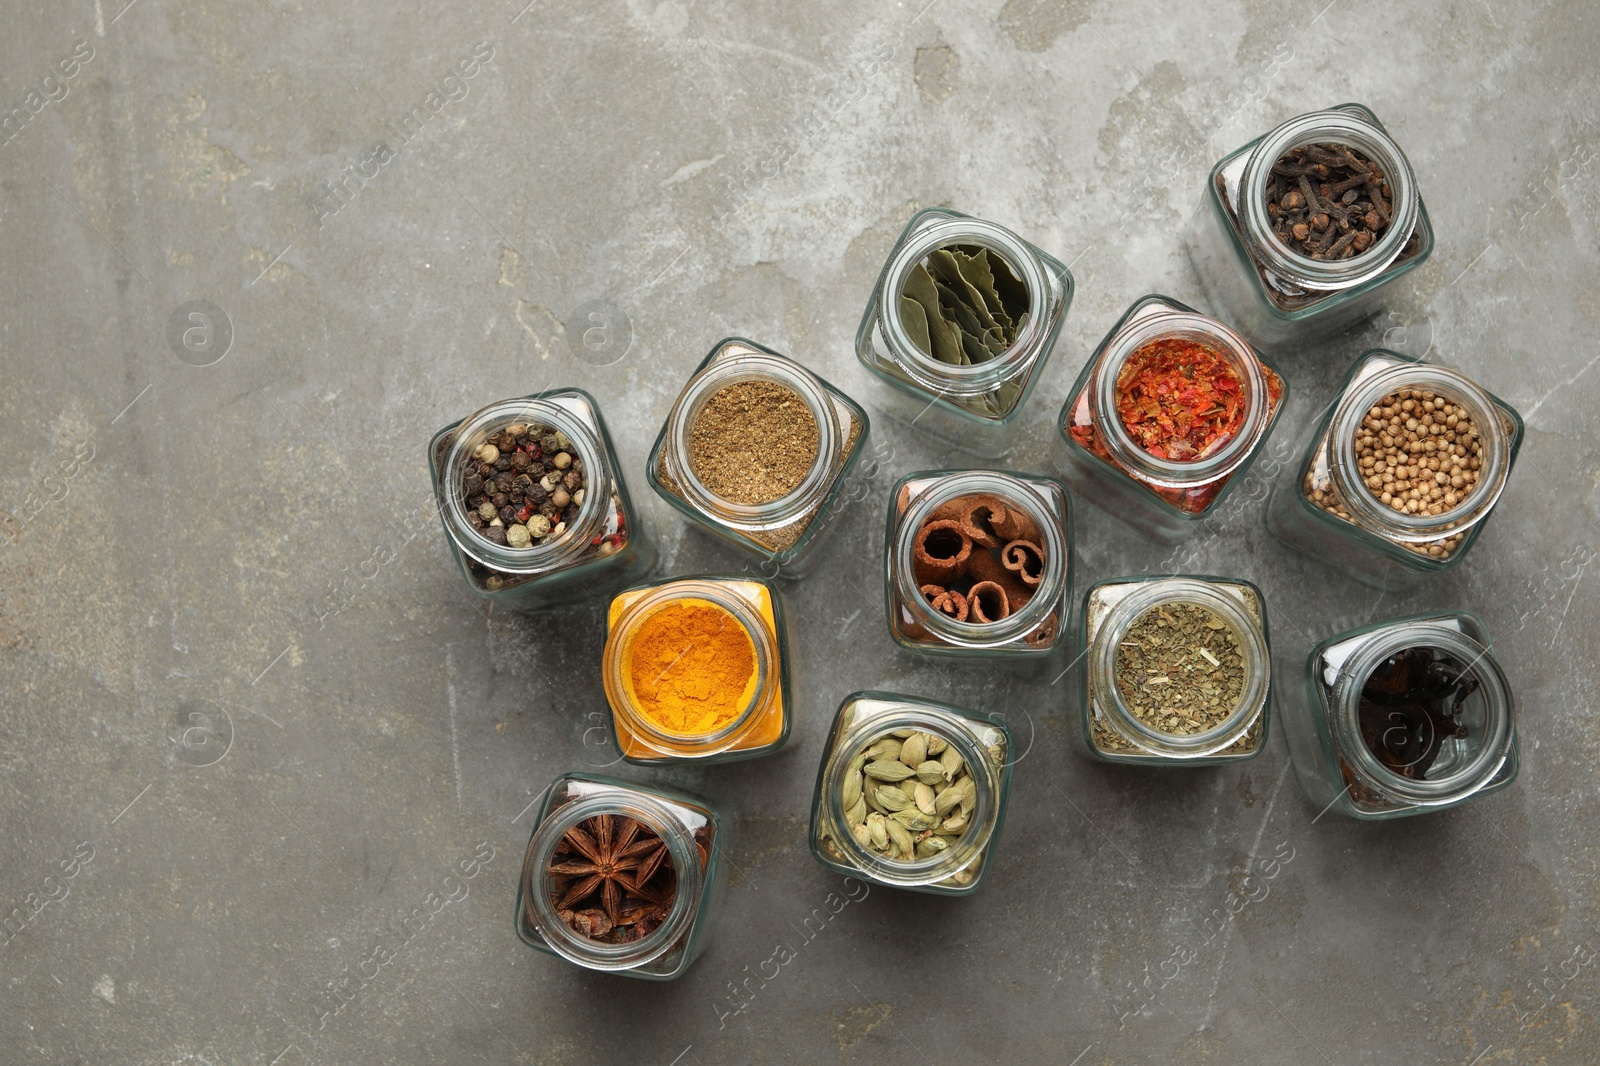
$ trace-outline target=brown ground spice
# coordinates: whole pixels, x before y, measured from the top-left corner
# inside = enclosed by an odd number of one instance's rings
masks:
[[[794,491],[804,479],[816,457],[820,438],[815,418],[799,394],[777,383],[745,380],[724,387],[709,399],[690,426],[688,448],[690,465],[696,477],[715,495],[738,505],[767,504]]]

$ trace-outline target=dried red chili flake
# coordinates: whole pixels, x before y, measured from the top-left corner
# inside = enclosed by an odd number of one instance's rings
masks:
[[[1186,338],[1162,338],[1145,343],[1128,356],[1119,371],[1116,384],[1116,410],[1124,428],[1139,446],[1160,460],[1184,462],[1200,460],[1215,452],[1234,436],[1244,421],[1245,407],[1239,375],[1222,352]]]

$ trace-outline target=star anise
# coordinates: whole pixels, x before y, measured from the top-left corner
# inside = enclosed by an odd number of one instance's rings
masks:
[[[619,942],[642,938],[657,927],[670,909],[675,893],[675,871],[664,840],[647,826],[628,816],[605,814],[592,817],[566,831],[547,870],[552,882],[555,910],[577,932],[592,939]]]

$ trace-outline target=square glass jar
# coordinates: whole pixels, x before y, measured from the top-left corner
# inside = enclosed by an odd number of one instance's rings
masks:
[[[1068,493],[1055,478],[987,470],[914,472],[900,479],[892,491],[885,540],[885,604],[890,635],[900,647],[927,654],[1012,658],[1040,658],[1064,644],[1073,576],[1073,533]],[[1002,610],[989,609],[980,615],[983,605],[999,603]],[[991,586],[975,600],[970,595],[982,586]]]
[[[743,338],[728,338],[718,343],[700,364],[679,395],[650,452],[646,474],[651,487],[673,507],[722,540],[763,558],[762,572],[770,576],[802,577],[818,542],[849,501],[840,493],[864,448],[870,428],[868,415],[858,403],[794,360]],[[758,504],[739,503],[716,494],[693,472],[691,441],[697,416],[720,390],[745,381],[777,385],[794,393],[809,411],[818,431],[817,455],[803,481],[783,497]]]
[[[1185,234],[1185,245],[1210,299],[1257,348],[1274,351],[1327,337],[1362,320],[1379,310],[1385,288],[1422,265],[1434,249],[1434,232],[1408,160],[1371,110],[1360,104],[1348,103],[1296,117],[1224,157],[1213,168],[1198,208]],[[1349,259],[1317,260],[1293,251],[1273,234],[1264,196],[1275,164],[1290,149],[1319,142],[1350,146],[1381,167],[1390,185],[1391,224],[1369,250]]]
[[[1053,449],[1059,474],[1078,497],[1090,501],[1158,543],[1177,544],[1218,508],[1235,482],[1241,481],[1273,428],[1287,396],[1287,381],[1232,329],[1169,297],[1153,293],[1136,301],[1108,333],[1080,373],[1061,411]],[[1119,380],[1126,365],[1144,346],[1167,341],[1193,341],[1219,354],[1234,374],[1242,401],[1239,427],[1206,453],[1186,462],[1154,456],[1128,433],[1118,412]]]
[[[1315,646],[1307,657],[1305,685],[1287,690],[1279,715],[1300,786],[1313,806],[1361,820],[1383,820],[1450,808],[1506,787],[1516,778],[1520,761],[1515,722],[1515,700],[1481,620],[1465,612],[1438,612],[1379,622],[1329,638]],[[1420,714],[1412,705],[1371,702],[1363,694],[1371,677],[1418,650],[1448,664],[1440,673],[1444,682],[1470,677],[1473,690],[1457,703],[1450,735],[1435,714]],[[1422,676],[1432,683],[1434,667],[1429,665]]]
[[[1383,589],[1401,588],[1460,564],[1487,522],[1513,469],[1525,429],[1517,411],[1454,369],[1418,361],[1386,349],[1373,349],[1356,360],[1327,413],[1313,425],[1304,442],[1303,459],[1274,482],[1267,509],[1267,528],[1285,544],[1366,584]],[[1443,398],[1453,406],[1448,418],[1470,417],[1481,449],[1476,484],[1460,503],[1438,515],[1405,513],[1391,505],[1397,491],[1368,487],[1372,477],[1382,479],[1388,469],[1366,476],[1355,443],[1359,432],[1372,431],[1371,421],[1382,399],[1407,391]],[[1432,493],[1424,478],[1432,478],[1442,493],[1459,487],[1438,481],[1437,470],[1396,483],[1411,486],[1413,480]]]
[[[428,444],[427,459],[436,501],[449,546],[465,585],[476,595],[522,610],[552,609],[641,580],[655,563],[655,553],[637,522],[606,425],[592,397],[576,388],[550,391],[497,402],[438,431]],[[584,480],[581,489],[569,493],[571,522],[552,526],[552,533],[538,544],[515,548],[487,536],[491,528],[508,528],[500,515],[490,519],[468,511],[469,487],[488,465],[496,483],[539,468],[542,478],[528,481],[542,492],[545,475],[579,470]],[[531,457],[528,467],[509,466],[512,456],[498,456],[509,464],[502,470],[477,461],[487,440],[517,425],[543,425],[559,440],[555,455]],[[541,517],[529,497],[519,496],[532,521]],[[569,465],[558,469],[555,464],[562,453],[569,455]],[[605,491],[589,491],[596,484]]]
[[[1205,575],[1162,575],[1119,578],[1101,582],[1087,590],[1079,619],[1076,645],[1083,664],[1080,691],[1080,728],[1072,737],[1080,754],[1098,761],[1160,767],[1195,766],[1242,762],[1260,755],[1268,739],[1272,688],[1270,642],[1264,598],[1258,587],[1246,580]],[[1132,627],[1149,612],[1171,604],[1192,604],[1211,612],[1234,636],[1240,649],[1241,689],[1237,704],[1227,718],[1208,730],[1185,735],[1154,728],[1125,703],[1118,681],[1118,649]]]
[[[683,793],[597,775],[570,773],[556,778],[540,799],[519,881],[514,918],[517,934],[524,944],[587,969],[650,980],[672,980],[682,975],[703,949],[725,884],[720,855],[728,848],[732,821],[704,801]],[[570,844],[569,833],[599,828],[591,819],[610,816],[613,845],[621,838],[616,818],[631,818],[660,838],[673,874],[671,899],[661,909],[612,928],[654,926],[645,936],[619,943],[607,943],[584,934],[562,917],[556,877],[576,876],[569,871],[556,874],[551,866],[593,861]],[[659,868],[642,883],[660,888],[662,872]],[[598,842],[597,834],[590,832],[585,843]]]
[[[934,894],[962,896],[976,891],[987,876],[1003,822],[1011,783],[1012,733],[1002,718],[922,698],[862,690],[844,698],[823,748],[812,806],[810,833],[812,854],[826,868],[884,886]],[[932,828],[911,828],[925,823],[911,820],[923,811],[904,794],[888,803],[867,793],[869,783],[887,783],[864,775],[866,750],[882,739],[911,741],[913,734],[942,741],[937,755],[928,755],[945,767],[956,766],[950,778],[936,779]],[[887,827],[896,813],[909,821],[895,821],[909,835],[916,858],[908,861],[892,858],[882,848],[897,848],[899,841]],[[881,849],[858,815],[883,825]],[[943,794],[953,789],[957,799],[946,800]],[[943,839],[937,849],[926,840]],[[905,774],[902,780],[920,780]]]
[[[607,638],[602,657],[602,683],[613,714],[609,720],[612,736],[625,761],[640,765],[725,762],[762,757],[777,751],[787,742],[791,726],[791,679],[794,655],[780,594],[774,584],[741,576],[707,575],[682,578],[623,591],[612,600],[608,611]],[[711,730],[691,729],[676,721],[662,722],[646,713],[637,672],[642,670],[657,707],[677,701],[707,714],[709,683],[692,683],[686,676],[691,670],[723,675],[738,669],[733,652],[713,646],[709,641],[734,630],[748,639],[749,671],[740,691]],[[694,614],[671,619],[659,614],[666,609]],[[693,624],[707,629],[705,637],[688,628]]]
[[[857,333],[856,354],[875,384],[878,402],[890,416],[976,455],[993,457],[1004,454],[1023,439],[1018,417],[1057,341],[1075,289],[1072,275],[1063,263],[999,225],[943,208],[929,208],[916,213],[894,244],[869,300]],[[907,280],[932,253],[954,246],[978,248],[1002,259],[1028,296],[1029,310],[1017,324],[1013,343],[990,359],[973,364],[961,345],[963,363],[942,362],[920,347],[901,307]]]

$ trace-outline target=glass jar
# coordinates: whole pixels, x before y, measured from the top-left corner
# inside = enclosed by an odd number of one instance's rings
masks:
[[[1363,320],[1379,308],[1383,288],[1420,266],[1433,251],[1434,235],[1408,159],[1369,108],[1351,103],[1293,118],[1217,162],[1184,241],[1213,306],[1223,309],[1244,335],[1259,348],[1273,350],[1322,338]],[[1391,217],[1381,236],[1365,251],[1346,259],[1318,260],[1294,251],[1274,234],[1265,197],[1274,166],[1289,150],[1324,141],[1348,146],[1380,166],[1390,185]]]
[[[884,886],[922,892],[958,896],[974,893],[986,878],[1005,813],[1011,781],[1012,732],[999,716],[981,714],[930,700],[866,690],[846,696],[837,714],[824,747],[813,800],[810,828],[812,853],[825,867]],[[916,830],[913,837],[948,837],[945,846],[907,861],[890,858],[857,839],[851,828],[852,807],[845,807],[847,777],[859,776],[866,760],[861,756],[874,742],[897,734],[935,736],[956,753],[973,783],[965,800],[938,810],[938,829]],[[966,821],[953,837],[944,832],[946,821],[964,815]],[[860,803],[876,802],[862,787]],[[888,808],[877,804],[872,813],[887,814]]]
[[[857,332],[857,357],[877,384],[880,404],[891,416],[980,456],[999,456],[1017,444],[1023,432],[1016,419],[1055,344],[1073,295],[1073,278],[1065,265],[1001,226],[946,209],[930,208],[916,214],[901,234],[884,265]],[[1011,281],[989,285],[991,295],[1006,286],[1015,300],[1025,290],[1029,311],[1011,323],[1016,335],[1010,346],[974,364],[961,344],[960,362],[942,361],[919,346],[902,305],[908,279],[930,255],[953,245],[981,249],[1008,265]],[[993,325],[982,332],[999,338]]]
[[[1254,584],[1241,579],[1200,576],[1156,576],[1114,579],[1094,585],[1085,597],[1078,634],[1079,658],[1083,660],[1081,699],[1081,730],[1073,738],[1082,755],[1101,761],[1149,766],[1192,766],[1240,762],[1258,756],[1266,744],[1270,719],[1271,670],[1268,628],[1263,596]],[[1136,623],[1151,610],[1175,604],[1195,605],[1209,612],[1229,630],[1238,644],[1242,682],[1237,704],[1222,722],[1201,732],[1185,735],[1154,728],[1127,705],[1118,681],[1118,651]]]
[[[603,686],[612,711],[612,736],[626,761],[644,766],[692,761],[721,762],[755,758],[775,752],[786,743],[790,730],[790,676],[793,656],[781,599],[774,585],[742,577],[707,575],[624,591],[612,600],[608,613],[608,634],[602,657]],[[653,720],[642,708],[632,667],[651,620],[666,607],[697,607],[721,626],[735,625],[749,641],[752,668],[735,703],[739,709],[726,724],[710,732],[674,731],[669,724]],[[672,671],[696,668],[726,669],[726,660],[702,663],[692,658],[693,644],[681,649],[670,648],[663,669],[652,673],[652,684]]]
[[[1329,413],[1310,430],[1302,463],[1274,483],[1267,511],[1267,527],[1282,541],[1364,583],[1381,588],[1401,587],[1459,564],[1476,539],[1502,493],[1520,447],[1524,424],[1515,410],[1455,370],[1416,361],[1392,351],[1376,349],[1363,354],[1347,376]],[[1381,399],[1406,390],[1432,393],[1449,401],[1470,417],[1481,449],[1476,484],[1461,502],[1438,515],[1398,511],[1370,486],[1361,473],[1365,461],[1356,452],[1356,440]],[[1426,471],[1443,493],[1456,486],[1438,485],[1435,471]]]
[[[1062,646],[1073,574],[1073,534],[1067,492],[1054,478],[977,470],[953,472],[921,471],[902,478],[892,491],[885,546],[885,598],[889,631],[897,644],[911,651],[960,656],[1041,657]],[[954,592],[964,600],[978,582],[999,584],[1008,602],[1002,617],[977,620],[975,607],[953,615],[935,605],[939,593]],[[943,555],[932,565],[952,574],[932,584],[925,538],[943,536],[960,543],[953,556]],[[998,501],[1008,516],[992,526],[994,504],[982,501]],[[1011,600],[1022,600],[1021,608],[1011,611]],[[961,506],[964,500],[976,500],[971,509]],[[945,528],[924,532],[937,522]]]
[[[1520,767],[1513,696],[1480,620],[1460,611],[1384,621],[1327,639],[1314,647],[1307,658],[1306,683],[1299,697],[1285,700],[1280,714],[1295,771],[1304,792],[1315,806],[1360,819],[1388,819],[1450,807],[1505,787],[1514,780]],[[1471,679],[1451,699],[1457,708],[1450,736],[1432,714],[1416,715],[1413,709],[1364,699],[1370,680],[1407,654],[1437,657],[1449,665],[1443,673]],[[1368,734],[1383,750],[1383,758],[1367,744]]]
[[[856,402],[795,361],[744,339],[730,337],[714,347],[683,389],[651,451],[647,467],[649,483],[668,503],[720,538],[766,559],[768,575],[800,576],[822,533],[845,507],[840,491],[860,455],[869,433],[869,416]],[[761,382],[782,386],[798,396],[814,420],[818,434],[818,450],[808,473],[797,487],[778,499],[758,504],[742,504],[717,495],[696,476],[689,456],[694,425],[707,403],[723,389],[742,382]]]
[[[1274,425],[1288,389],[1282,376],[1258,356],[1244,339],[1228,327],[1168,297],[1152,294],[1139,299],[1112,328],[1080,374],[1061,412],[1055,450],[1057,469],[1072,490],[1156,541],[1171,544],[1180,541],[1217,508],[1236,479],[1240,481]],[[1173,339],[1195,342],[1221,355],[1239,382],[1243,421],[1224,441],[1196,459],[1180,461],[1155,456],[1131,436],[1118,413],[1118,380],[1129,358],[1149,343]]]
[[[436,501],[453,557],[468,588],[476,595],[522,609],[559,608],[587,596],[604,594],[646,575],[656,558],[638,526],[621,474],[614,461],[614,448],[598,408],[587,392],[566,388],[498,402],[440,430],[430,441],[427,454]],[[472,457],[487,439],[518,423],[546,425],[567,439],[572,469],[581,470],[585,482],[577,513],[569,527],[538,544],[520,548],[495,543],[472,520],[466,506],[466,481],[481,468]],[[495,474],[517,472],[513,466]]]
[[[682,793],[596,775],[572,773],[557,778],[537,803],[538,811],[523,864],[516,901],[515,922],[518,935],[527,945],[585,968],[650,980],[672,980],[682,975],[702,950],[724,885],[720,856],[728,846],[729,821],[703,801]],[[673,870],[673,890],[664,912],[622,925],[640,926],[643,921],[660,921],[653,930],[636,940],[612,944],[582,934],[561,916],[553,866],[588,858],[562,844],[565,837],[590,819],[607,815],[632,819],[661,839]],[[660,869],[644,883],[660,885]],[[638,869],[623,866],[637,877]]]

